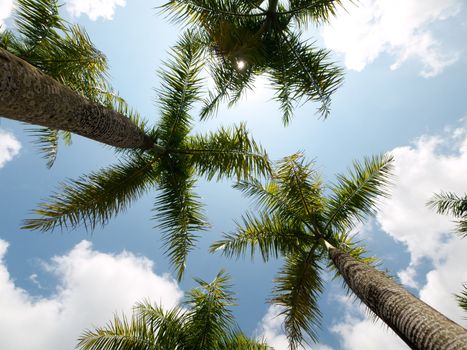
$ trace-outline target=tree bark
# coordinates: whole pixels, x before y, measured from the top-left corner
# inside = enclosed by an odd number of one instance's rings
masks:
[[[428,350],[467,350],[467,330],[438,312],[434,309],[410,293],[383,273],[355,259],[348,254],[332,246],[329,250],[330,257],[350,288],[360,299],[364,303],[408,344],[411,349]]]
[[[132,122],[125,116],[99,104],[91,102],[76,92],[46,75],[36,68],[25,61],[0,48],[0,116],[32,124],[40,125],[49,128],[69,131],[94,140],[113,146],[121,148],[146,149],[152,148],[153,141]]]

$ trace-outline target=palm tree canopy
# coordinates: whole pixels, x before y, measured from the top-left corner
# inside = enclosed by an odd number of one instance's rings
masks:
[[[312,340],[316,341],[316,328],[319,327],[321,315],[318,308],[318,298],[323,288],[322,272],[329,263],[327,251],[324,242],[340,248],[361,261],[373,264],[374,258],[365,257],[366,249],[352,239],[350,232],[357,222],[362,222],[368,215],[373,213],[380,197],[387,196],[387,186],[389,182],[392,158],[386,155],[367,158],[362,162],[355,162],[348,176],[338,175],[336,183],[328,187],[324,186],[312,163],[306,163],[301,154],[295,154],[280,161],[267,181],[263,182],[253,179],[238,182],[236,186],[247,196],[254,199],[258,209],[257,214],[247,213],[237,225],[236,231],[211,246],[212,251],[220,250],[228,257],[243,255],[249,251],[252,258],[257,248],[264,260],[281,255],[284,259],[284,265],[276,279],[271,302],[281,306],[285,317],[285,329],[292,349],[297,348],[304,340],[304,335],[308,334]]]
[[[180,279],[183,275],[187,255],[196,242],[196,233],[205,229],[207,225],[199,198],[194,191],[196,182],[195,176],[203,176],[210,180],[232,177],[243,179],[253,175],[264,175],[270,172],[269,161],[265,150],[252,139],[243,124],[202,135],[189,135],[194,123],[190,113],[191,105],[199,99],[200,90],[201,50],[192,32],[187,32],[173,49],[171,58],[166,65],[166,69],[161,72],[162,86],[159,90],[161,117],[158,123],[148,132],[155,141],[155,147],[151,151],[123,150],[120,163],[63,184],[61,191],[55,194],[34,213],[40,217],[26,220],[24,228],[50,231],[57,228],[72,229],[82,225],[91,230],[100,225],[105,225],[112,217],[128,208],[132,202],[155,187],[158,191],[155,200],[153,218],[157,220],[157,227],[162,229],[166,253],[175,267]]]
[[[8,29],[0,33],[0,47],[34,66],[44,73],[77,92],[89,100],[103,105],[120,113],[141,124],[138,114],[129,108],[125,101],[114,92],[109,83],[108,66],[106,56],[94,46],[84,28],[77,25],[69,25],[59,15],[60,6],[57,0],[18,0],[15,7],[14,24],[13,31]],[[51,167],[56,159],[58,143],[61,137],[66,145],[71,143],[71,133],[42,127],[36,127],[29,130],[36,138],[35,142],[47,160],[47,166]]]
[[[236,349],[255,350],[265,350],[270,349],[265,342],[247,337],[239,330],[234,321],[230,307],[234,305],[235,298],[229,288],[229,276],[221,271],[211,283],[197,279],[199,286],[188,293],[184,308],[179,306],[167,311],[160,306],[154,306],[147,302],[137,304],[130,320],[115,316],[113,321],[105,327],[85,331],[78,341],[78,349],[83,350],[140,350],[145,349],[176,350],[232,350]]]
[[[317,23],[328,21],[342,3],[335,0],[293,0],[281,2],[274,0],[269,0],[266,7],[261,7],[263,2],[239,0],[171,0],[162,6],[162,10],[174,21],[190,25],[197,29],[199,38],[209,55],[210,72],[216,86],[205,101],[201,115],[203,119],[216,112],[221,101],[228,100],[229,106],[237,102],[246,89],[251,89],[256,75],[267,75],[275,91],[275,98],[280,104],[283,114],[283,121],[286,125],[292,116],[294,107],[302,100],[320,102],[319,113],[326,118],[330,112],[330,96],[342,82],[342,71],[329,60],[329,52],[318,48],[302,38],[302,32],[310,22]]]

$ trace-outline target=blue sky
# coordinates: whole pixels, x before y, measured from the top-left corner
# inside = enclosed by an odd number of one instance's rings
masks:
[[[321,45],[333,50],[335,59],[346,68],[345,82],[333,99],[331,116],[323,121],[315,115],[316,105],[306,104],[299,108],[289,128],[282,127],[279,110],[265,81],[259,79],[254,90],[234,108],[220,110],[217,118],[196,125],[196,130],[208,130],[245,121],[255,137],[275,160],[301,149],[309,159],[315,159],[324,179],[332,182],[335,173],[344,173],[353,160],[377,153],[392,152],[396,158],[395,179],[391,198],[383,203],[375,218],[359,228],[359,237],[367,243],[371,252],[383,259],[383,265],[412,291],[428,303],[465,326],[466,322],[452,295],[460,290],[462,282],[467,281],[467,240],[461,240],[452,234],[453,224],[424,206],[431,195],[442,190],[465,193],[467,186],[467,53],[467,10],[464,0],[361,0],[358,8],[352,5],[328,26],[313,29],[309,34]],[[235,222],[250,204],[230,187],[231,182],[210,183],[200,180],[198,190],[204,201],[212,229],[201,237],[197,248],[190,257],[186,277],[180,284],[176,283],[160,245],[159,234],[150,219],[154,194],[147,195],[103,228],[89,234],[81,229],[71,232],[39,233],[19,230],[20,222],[66,178],[73,178],[115,162],[116,154],[109,148],[76,136],[71,147],[61,147],[55,166],[49,171],[32,144],[23,124],[0,118],[0,348],[5,350],[22,349],[56,350],[74,347],[74,341],[83,329],[105,324],[115,312],[129,313],[134,302],[147,298],[170,307],[181,300],[184,292],[194,286],[192,276],[210,280],[223,266],[232,276],[239,304],[234,310],[241,328],[250,335],[265,336],[276,349],[286,349],[280,317],[274,317],[278,310],[265,303],[280,262],[230,261],[220,256],[207,254],[207,247],[224,232],[233,230]],[[63,15],[85,26],[95,44],[108,56],[114,88],[150,122],[158,119],[155,89],[159,83],[156,72],[180,31],[153,9],[162,2],[113,0],[69,0],[63,8]],[[347,297],[338,281],[328,284],[321,300],[323,323],[318,349],[373,349],[376,342],[379,348],[391,350],[404,348],[396,337],[367,318],[359,305]],[[11,0],[0,0],[0,24],[11,25]]]

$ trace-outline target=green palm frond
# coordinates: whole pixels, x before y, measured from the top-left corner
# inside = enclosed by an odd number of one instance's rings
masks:
[[[199,22],[208,24],[213,21],[218,21],[221,16],[228,19],[232,18],[236,19],[240,17],[249,17],[248,12],[256,10],[255,1],[230,0],[224,1],[202,0],[172,0],[161,6],[162,12],[168,15],[174,23],[185,22],[197,23]]]
[[[186,149],[181,151],[190,155],[190,160],[199,175],[204,176],[210,181],[214,176],[218,179],[235,176],[238,179],[246,178],[253,175],[265,175],[271,172],[269,159],[264,149],[251,138],[244,123],[239,126],[230,129],[222,128],[216,132],[212,132],[207,135],[198,135],[189,138]]]
[[[171,52],[171,57],[166,64],[166,68],[160,73],[162,81],[162,86],[158,91],[161,114],[161,119],[158,126],[158,131],[160,135],[161,141],[165,147],[178,147],[187,135],[191,128],[192,118],[189,113],[193,103],[199,100],[201,84],[200,72],[202,65],[202,53],[199,42],[194,31],[187,31],[181,38]]]
[[[286,157],[279,161],[274,176],[274,180],[278,185],[278,196],[283,199],[289,212],[294,213],[295,218],[307,222],[313,221],[322,212],[324,203],[323,198],[321,180],[311,163],[307,163],[301,153],[297,153],[290,156]]]
[[[463,310],[467,312],[467,284],[466,282],[463,286],[463,291],[456,295],[455,296],[457,300],[458,304]]]
[[[234,61],[223,60],[222,62],[212,61],[209,66],[209,74],[213,81],[215,86],[213,90],[209,91],[208,96],[203,101],[203,105],[200,114],[200,119],[204,120],[212,116],[216,115],[220,104],[223,102],[228,101],[228,106],[231,107],[242,97],[246,90],[252,90],[254,81],[254,73],[251,68],[247,67],[241,70],[238,67],[238,62],[243,61],[242,59],[234,59]]]
[[[59,15],[59,6],[57,0],[18,0],[15,15],[15,25],[18,31],[23,36],[25,47],[28,49],[24,53],[32,52],[38,46],[45,42],[57,42],[59,38],[58,30],[67,30],[63,20]]]
[[[231,290],[230,280],[230,276],[223,271],[220,271],[212,282],[208,283],[200,279],[194,279],[199,284],[199,288],[191,290],[187,297],[186,303],[190,308],[189,316],[190,320],[189,336],[192,344],[196,344],[196,349],[213,349],[217,348],[218,339],[221,339],[234,324],[232,311],[229,308],[234,305],[235,299]]]
[[[40,127],[28,129],[29,133],[36,139],[33,142],[37,147],[39,151],[43,154],[43,158],[48,162],[46,164],[49,169],[53,166],[57,156],[59,139],[59,131],[57,130],[46,128]]]
[[[247,350],[272,350],[272,348],[267,345],[265,341],[254,339],[249,338],[242,333],[242,332],[238,330],[230,333],[225,336],[225,337],[221,339],[220,343],[218,346],[219,350],[240,350],[238,349]]]
[[[194,192],[195,181],[191,177],[191,173],[188,166],[177,164],[177,159],[175,158],[171,167],[167,168],[171,170],[162,173],[158,182],[159,192],[154,207],[154,217],[158,222],[157,227],[163,231],[163,239],[166,252],[170,259],[176,270],[178,280],[182,278],[186,265],[187,254],[192,250],[197,240],[197,232],[207,229],[208,224],[203,213],[203,207],[198,197]],[[184,160],[178,159],[180,163]]]
[[[144,156],[132,158],[76,180],[70,180],[62,185],[62,191],[50,197],[48,202],[42,204],[33,212],[40,218],[26,219],[22,228],[46,231],[52,231],[57,228],[75,228],[83,224],[87,229],[92,230],[98,225],[105,225],[110,218],[118,213],[126,210],[134,200],[140,197],[152,186],[158,178],[158,174],[154,169],[154,159]]]
[[[129,321],[123,316],[120,318],[115,315],[113,322],[109,323],[106,327],[98,328],[94,331],[88,330],[83,333],[78,340],[77,347],[81,350],[162,350],[162,347],[158,347],[155,341],[153,329],[149,325],[134,317]],[[169,350],[171,348],[163,348]]]
[[[284,266],[275,280],[275,285],[271,302],[284,308],[282,313],[285,317],[284,325],[291,349],[298,349],[302,343],[304,338],[303,331],[310,336],[313,341],[317,342],[317,336],[316,331],[320,324],[321,317],[321,313],[318,306],[318,299],[323,290],[323,283],[320,276],[321,270],[319,262],[322,255],[318,248],[316,252],[314,247],[309,250],[302,250],[292,255],[286,257]]]
[[[187,311],[179,307],[175,307],[169,310],[165,310],[160,306],[154,306],[148,301],[136,304],[134,311],[134,316],[138,321],[139,323],[143,323],[149,326],[153,333],[154,342],[158,349],[178,349],[181,344],[189,344],[189,339],[185,330],[186,326],[189,322],[187,315]]]
[[[379,199],[388,196],[388,185],[390,184],[392,167],[393,157],[389,155],[383,155],[364,159],[363,163],[355,161],[351,170],[347,176],[341,175],[337,175],[337,183],[330,187],[331,193],[328,199],[326,207],[325,218],[326,223],[325,232],[331,227],[337,232],[344,232],[351,229],[358,221],[362,222],[366,217],[374,212]]]
[[[248,213],[242,217],[242,222],[236,224],[236,228],[235,233],[224,235],[224,239],[215,242],[210,248],[210,252],[221,251],[226,257],[236,257],[245,256],[249,249],[251,258],[253,258],[256,248],[258,248],[264,261],[268,261],[270,257],[277,258],[280,256],[296,252],[308,244],[310,238],[306,233],[303,226],[298,223],[284,221],[282,217],[278,215],[271,215],[267,213],[260,213],[256,216],[250,213]]]
[[[457,220],[457,231],[461,237],[467,237],[467,193],[462,197],[454,193],[446,192],[445,193],[435,194],[433,198],[427,203],[431,208],[435,208],[439,214],[449,215],[461,220]]]
[[[330,51],[323,49],[319,49],[311,44],[304,42],[300,39],[300,34],[290,32],[286,34],[283,32],[277,40],[278,42],[282,41],[281,45],[285,45],[287,49],[281,48],[279,59],[271,65],[272,71],[277,70],[280,74],[276,74],[273,81],[280,86],[285,85],[291,92],[289,95],[294,104],[298,104],[303,99],[306,101],[314,101],[321,104],[318,110],[321,116],[325,118],[329,116],[330,112],[330,100],[331,96],[342,83],[343,71],[329,59]],[[284,61],[289,63],[284,67]]]
[[[290,5],[288,9],[286,9],[287,14],[293,17],[298,26],[306,29],[309,22],[321,23],[322,22],[328,22],[332,17],[336,16],[338,8],[342,6],[342,1],[338,0],[289,0]]]

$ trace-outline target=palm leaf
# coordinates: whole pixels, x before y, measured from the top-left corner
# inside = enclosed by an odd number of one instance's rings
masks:
[[[321,268],[319,262],[322,254],[313,247],[309,251],[303,250],[292,255],[287,256],[283,267],[275,281],[272,302],[283,307],[281,314],[285,316],[284,324],[289,343],[291,349],[297,349],[302,344],[304,337],[302,331],[306,332],[314,342],[318,341],[316,331],[320,324],[321,315],[318,305],[318,299],[323,289],[323,284],[320,276]]]
[[[190,326],[189,333],[191,344],[196,344],[196,349],[213,349],[217,348],[218,343],[233,325],[233,316],[229,307],[233,305],[235,299],[230,288],[230,276],[222,271],[221,271],[210,284],[200,279],[194,279],[201,286],[197,289],[191,290],[187,298],[187,303],[190,307],[189,318],[190,316]]]
[[[239,257],[246,254],[249,249],[251,258],[253,258],[256,248],[258,248],[264,261],[268,261],[271,257],[276,258],[282,255],[291,254],[300,250],[304,246],[308,245],[310,240],[310,236],[306,234],[303,226],[295,222],[290,222],[284,221],[282,217],[278,215],[271,215],[267,213],[259,213],[256,217],[248,212],[242,219],[242,223],[237,223],[235,233],[231,234],[225,234],[223,239],[218,241],[211,245],[210,252],[220,251],[228,257]]]
[[[153,329],[144,322],[134,317],[129,321],[125,317],[119,318],[115,316],[113,321],[105,327],[98,328],[94,331],[86,330],[79,339],[77,347],[81,350],[155,350],[170,349],[157,346],[155,341]]]
[[[331,193],[327,202],[325,215],[325,232],[332,228],[337,232],[344,232],[350,230],[358,221],[362,222],[367,216],[373,214],[379,199],[388,196],[388,186],[390,183],[393,157],[389,155],[383,155],[364,159],[363,163],[358,162],[354,162],[353,167],[348,176],[337,175],[337,183],[330,187]]]
[[[457,232],[463,237],[467,237],[467,194],[462,197],[454,193],[446,192],[447,193],[435,194],[434,196],[428,203],[429,206],[436,209],[439,214],[450,215],[456,218],[461,219],[457,221]]]
[[[57,228],[75,228],[83,224],[87,229],[92,230],[98,225],[105,225],[110,218],[118,213],[126,210],[134,200],[142,196],[154,184],[158,177],[157,172],[153,169],[155,159],[144,156],[126,160],[117,165],[111,166],[102,170],[76,180],[69,180],[62,185],[62,191],[50,197],[48,202],[41,204],[33,213],[41,217],[25,220],[23,228],[47,231],[51,231]]]
[[[182,278],[186,265],[187,254],[192,250],[197,240],[196,232],[198,232],[206,229],[207,223],[202,211],[203,208],[198,196],[194,192],[194,188],[195,182],[191,178],[190,168],[185,164],[179,164],[184,161],[182,157],[167,161],[173,164],[165,165],[166,172],[163,172],[158,183],[160,192],[157,197],[154,207],[155,212],[154,217],[158,222],[157,227],[163,231],[163,239],[166,252],[170,259],[176,270],[178,279]]]
[[[160,73],[162,81],[162,86],[158,91],[161,114],[161,119],[158,126],[158,130],[163,146],[170,148],[174,147],[178,147],[187,135],[191,128],[192,119],[189,112],[193,103],[199,100],[200,86],[201,80],[199,76],[201,69],[201,65],[202,53],[200,49],[200,45],[193,30],[185,33],[171,52],[171,58],[166,64],[165,70]]]
[[[467,283],[463,285],[463,288],[465,289],[455,296],[459,305],[463,310],[467,312]]]
[[[185,150],[180,150],[190,155],[190,161],[200,176],[206,176],[209,181],[216,176],[218,180],[225,177],[230,177],[234,176],[238,179],[244,178],[254,175],[266,175],[271,171],[268,157],[264,149],[255,142],[250,136],[243,123],[240,126],[228,129],[222,128],[216,132],[212,132],[207,135],[190,137]]]

